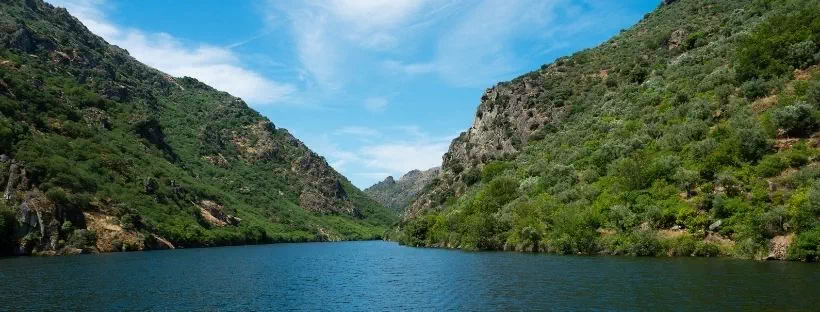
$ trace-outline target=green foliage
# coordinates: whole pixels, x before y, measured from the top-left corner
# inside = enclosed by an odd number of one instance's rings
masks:
[[[517,94],[534,107],[553,115],[518,154],[501,161],[470,159],[473,163],[484,163],[480,184],[471,172],[467,189],[458,189],[459,197],[426,214],[438,216],[436,235],[424,234],[416,241],[429,245],[479,249],[489,248],[555,252],[565,254],[604,254],[760,257],[773,236],[795,234],[801,243],[791,250],[792,258],[815,261],[820,213],[820,152],[813,137],[820,128],[820,71],[815,66],[820,48],[820,2],[805,0],[761,1],[724,1],[690,0],[667,6],[600,46],[562,58],[540,70],[496,87],[510,92],[543,85],[543,94]],[[737,243],[733,251],[712,239],[716,234]],[[477,130],[503,133],[504,127]],[[720,226],[709,230],[720,219]]]
[[[816,227],[811,230],[806,232],[800,233],[790,247],[788,251],[788,257],[790,260],[811,261],[816,261],[820,260],[820,227]]]
[[[818,126],[818,121],[820,121],[820,116],[816,108],[804,102],[800,102],[795,104],[779,107],[772,111],[772,120],[775,126],[786,131],[787,134],[795,136],[803,136],[812,133]]]
[[[122,49],[115,49],[81,27],[65,27],[77,23],[49,6],[41,6],[36,10],[24,7],[23,1],[0,2],[0,18],[4,21],[21,21],[3,24],[6,33],[12,34],[25,26],[33,41],[55,43],[56,47],[37,45],[33,51],[23,51],[8,40],[0,40],[0,58],[4,63],[0,72],[0,153],[9,156],[25,168],[28,182],[42,191],[59,210],[55,220],[62,225],[59,238],[78,248],[94,246],[93,233],[82,232],[82,213],[96,211],[113,216],[124,229],[151,237],[153,233],[184,247],[318,240],[322,232],[339,239],[378,239],[398,217],[368,198],[320,159],[310,163],[311,168],[294,172],[291,166],[312,153],[284,129],[279,129],[239,99],[214,89],[192,78],[173,78],[137,62]],[[314,181],[344,189],[347,198],[332,203],[349,205],[354,213],[332,212],[313,213],[300,206],[300,196]],[[205,199],[224,206],[225,213],[242,219],[239,225],[213,226],[201,216],[198,206]],[[79,54],[77,61],[57,62],[54,49]],[[0,232],[13,227],[4,222]]]
[[[814,62],[818,47],[816,43],[820,37],[820,4],[813,1],[790,1],[791,6],[784,6],[784,9],[772,15],[764,22],[755,27],[751,34],[743,39],[739,45],[735,63],[738,78],[742,81],[748,81],[755,78],[769,79],[788,73],[794,68],[802,68]]]
[[[720,247],[717,245],[712,243],[700,241],[696,243],[693,253],[694,256],[703,257],[715,257],[720,255]]]
[[[753,79],[743,83],[741,88],[744,96],[746,99],[753,100],[767,96],[769,93],[770,87],[766,80],[762,79]]]
[[[462,177],[462,178],[464,182],[467,186],[471,186],[481,181],[482,177],[482,171],[475,167],[471,167]]]
[[[491,181],[493,179],[497,176],[501,174],[505,171],[512,168],[512,167],[509,163],[501,161],[496,161],[486,164],[484,167],[481,174],[481,180],[487,182]]]
[[[0,201],[0,256],[11,254],[15,241],[14,234],[17,223],[12,210],[6,206],[5,202]]]

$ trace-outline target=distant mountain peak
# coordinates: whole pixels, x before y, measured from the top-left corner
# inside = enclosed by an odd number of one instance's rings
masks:
[[[364,190],[366,194],[376,201],[387,207],[395,210],[401,212],[417,197],[419,193],[437,177],[440,171],[439,166],[423,171],[416,169],[412,170],[405,174],[397,181],[392,176],[388,176],[385,180],[379,182]]]

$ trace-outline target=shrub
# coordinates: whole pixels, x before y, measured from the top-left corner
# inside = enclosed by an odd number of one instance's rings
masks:
[[[670,239],[666,241],[667,248],[672,256],[691,256],[695,253],[697,242],[691,235],[686,234]]]
[[[694,256],[703,257],[715,257],[720,255],[720,248],[716,244],[700,241],[695,244],[695,248],[693,254]]]
[[[472,186],[473,185],[481,180],[481,170],[475,167],[473,167],[466,171],[462,177],[463,182],[468,186]]]
[[[744,160],[751,162],[755,162],[763,156],[771,151],[772,145],[767,134],[763,130],[756,126],[749,126],[737,125],[737,127],[743,127],[738,129],[736,134],[733,139],[738,144],[740,155]]]
[[[756,167],[756,170],[759,175],[763,177],[771,177],[775,176],[781,172],[785,169],[789,167],[789,164],[777,155],[767,155],[760,161]]]
[[[800,136],[810,133],[817,127],[818,120],[817,111],[814,107],[804,102],[800,102],[795,104],[781,107],[779,107],[771,113],[772,120],[777,128],[785,130],[787,134],[791,135]]]
[[[791,245],[788,252],[788,259],[793,260],[807,261],[811,262],[816,261],[820,261],[820,227],[814,227],[812,230],[798,234],[794,241]]]
[[[751,34],[740,41],[735,59],[735,65],[738,76],[743,82],[755,78],[772,78],[788,73],[794,67],[804,66],[813,56],[812,51],[816,51],[817,47],[810,40],[817,37],[820,32],[820,23],[818,23],[818,5],[814,3],[807,3],[798,10],[775,14],[755,27]]]
[[[14,214],[5,204],[4,202],[0,201],[0,255],[6,255],[11,253],[14,243],[14,233],[17,223],[15,219]]]
[[[788,61],[794,66],[798,68],[804,68],[809,66],[817,62],[816,58],[817,52],[817,46],[814,42],[810,40],[806,40],[798,43],[793,44],[789,46]]]
[[[494,161],[485,165],[482,171],[482,178],[481,176],[482,181],[487,182],[491,181],[494,178],[512,167],[509,163],[504,162],[500,161]]]
[[[662,247],[654,232],[646,231],[638,231],[631,234],[630,241],[629,253],[636,256],[655,256],[661,253]]]
[[[808,103],[812,105],[816,108],[820,108],[820,81],[814,81],[809,84],[806,90],[806,99]]]
[[[94,246],[96,243],[96,234],[95,232],[83,229],[78,229],[73,231],[68,240],[67,244],[69,247],[82,249]]]
[[[765,80],[761,79],[753,79],[742,83],[741,89],[745,98],[751,100],[759,99],[768,95],[770,89],[769,85]]]

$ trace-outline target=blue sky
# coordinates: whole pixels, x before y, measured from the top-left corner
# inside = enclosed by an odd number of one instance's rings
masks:
[[[126,49],[140,61],[176,76],[191,76],[242,98],[278,126],[288,129],[359,187],[364,188],[391,175],[398,177],[410,170],[438,166],[452,139],[471,125],[480,96],[486,88],[533,70],[559,57],[598,44],[640,20],[644,14],[657,7],[660,0],[485,0],[377,0],[275,1],[49,0],[54,5],[65,7],[91,30],[110,42]]]

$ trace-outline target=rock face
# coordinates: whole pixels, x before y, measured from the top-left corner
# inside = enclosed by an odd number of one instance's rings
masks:
[[[292,171],[297,174],[305,186],[300,195],[299,201],[301,207],[309,211],[316,212],[332,212],[358,215],[362,212],[348,201],[348,195],[343,186],[339,176],[328,164],[325,159],[312,152],[307,151],[304,155],[293,162],[292,167]]]
[[[790,234],[788,235],[784,235],[776,236],[770,240],[769,245],[769,253],[766,259],[769,260],[787,260],[788,250],[794,240],[794,234]]]
[[[241,219],[227,213],[225,207],[211,200],[203,200],[198,204],[202,218],[212,225],[217,227],[228,226],[236,226],[240,225]]]
[[[453,141],[444,157],[439,177],[440,183],[423,193],[408,209],[408,215],[412,217],[421,211],[441,205],[443,200],[451,196],[458,196],[464,192],[471,182],[465,176],[482,168],[486,164],[494,160],[506,160],[517,155],[529,140],[536,140],[548,133],[565,119],[572,104],[566,101],[568,90],[561,88],[552,88],[538,83],[543,76],[560,77],[564,74],[560,62],[550,65],[537,74],[524,76],[510,82],[501,83],[485,92],[482,97],[472,126]]]
[[[380,182],[364,190],[365,194],[383,205],[400,213],[403,213],[409,204],[416,199],[419,194],[439,176],[440,172],[440,168],[436,167],[425,171],[413,170],[407,173],[397,181],[391,176]]]

